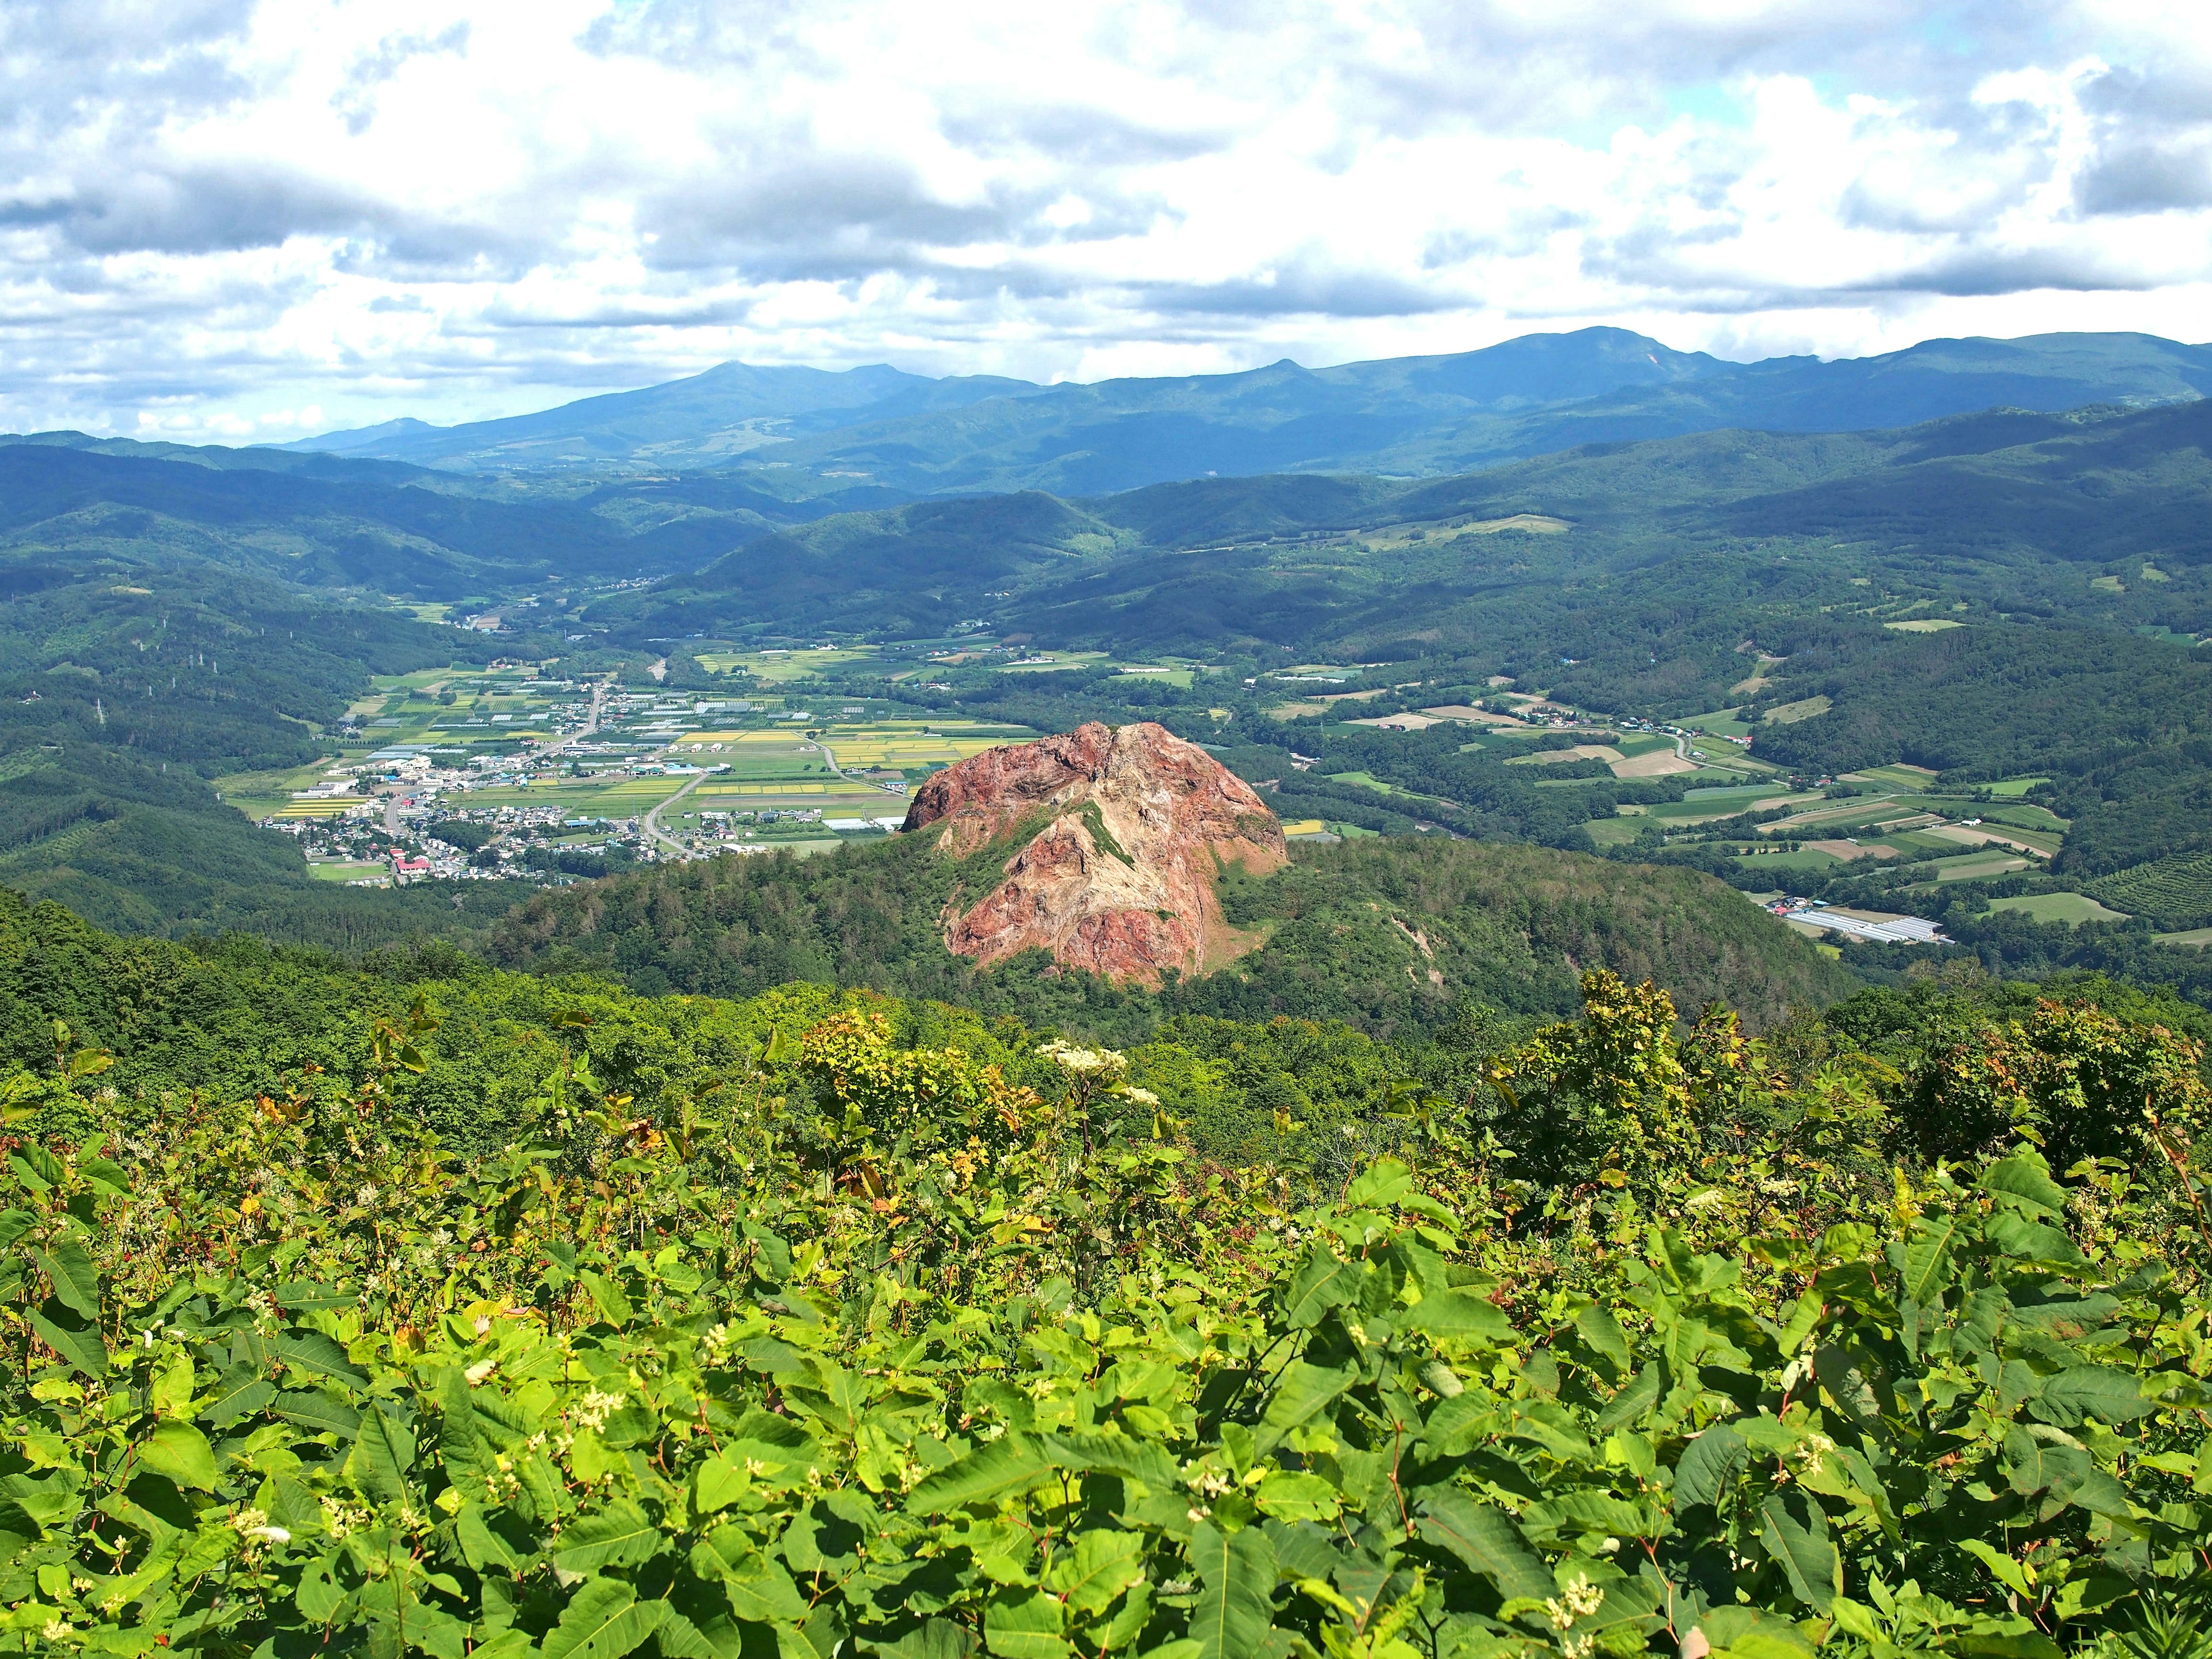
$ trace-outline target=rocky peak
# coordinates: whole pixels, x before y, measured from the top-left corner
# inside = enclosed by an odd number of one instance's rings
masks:
[[[994,869],[998,880],[978,897],[971,888],[957,891],[945,915],[947,948],[988,964],[1033,947],[1046,948],[1060,963],[1155,986],[1169,968],[1200,973],[1252,947],[1223,921],[1216,884],[1229,863],[1263,874],[1287,861],[1280,824],[1253,790],[1200,748],[1147,721],[1115,729],[1092,722],[1068,733],[987,751],[932,776],[917,793],[903,825],[908,833],[936,828],[939,851],[964,860],[1004,841],[1009,855]]]

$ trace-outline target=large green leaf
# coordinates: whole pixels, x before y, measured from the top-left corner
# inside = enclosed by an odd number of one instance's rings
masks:
[[[328,1377],[355,1387],[367,1383],[368,1375],[352,1363],[344,1347],[330,1337],[318,1331],[294,1331],[283,1332],[269,1343],[273,1358],[307,1375]]]
[[[915,1514],[938,1513],[1014,1493],[1045,1477],[1050,1468],[1034,1447],[1023,1437],[1009,1434],[977,1448],[955,1462],[922,1480],[908,1496],[906,1509]]]
[[[2048,1491],[2060,1501],[2067,1499],[2094,1466],[2088,1454],[2079,1448],[2042,1439],[2018,1425],[2006,1432],[1998,1459],[2009,1486],[2024,1498]]]
[[[51,1297],[40,1306],[28,1311],[28,1321],[39,1337],[77,1370],[95,1380],[105,1378],[108,1370],[108,1356],[99,1325]]]
[[[1358,1380],[1358,1370],[1349,1366],[1340,1369],[1324,1369],[1299,1359],[1288,1366],[1278,1379],[1255,1435],[1255,1455],[1265,1455],[1294,1431],[1320,1414]]]
[[[2057,1218],[2063,1216],[2067,1194],[2051,1177],[2048,1163],[2035,1150],[2026,1148],[1989,1167],[1979,1182],[1978,1188],[2026,1215]]]
[[[1841,1561],[1828,1536],[1825,1516],[1819,1506],[1797,1493],[1769,1496],[1761,1508],[1762,1539],[1770,1554],[1781,1565],[1792,1589],[1799,1600],[1822,1614],[1828,1612],[1840,1589]]]
[[[1444,1488],[1425,1493],[1417,1504],[1422,1539],[1452,1552],[1472,1571],[1491,1577],[1503,1598],[1533,1597],[1540,1601],[1554,1593],[1551,1578],[1504,1512],[1455,1489]]]
[[[1514,1334],[1512,1325],[1502,1309],[1486,1298],[1464,1290],[1448,1290],[1428,1295],[1401,1317],[1404,1328],[1433,1336],[1474,1339],[1497,1346],[1511,1342]]]
[[[1197,1642],[1200,1659],[1247,1659],[1258,1653],[1273,1622],[1272,1597],[1277,1577],[1273,1548],[1261,1530],[1250,1527],[1226,1535],[1210,1521],[1201,1521],[1194,1527],[1189,1556],[1203,1586],[1190,1620],[1190,1637]]]
[[[35,1254],[39,1264],[52,1281],[56,1298],[87,1320],[97,1321],[101,1314],[98,1267],[82,1243],[72,1237],[56,1240],[46,1251]]]
[[[2029,1409],[2043,1421],[2071,1429],[2093,1418],[2108,1424],[2130,1422],[2150,1413],[2154,1407],[2143,1398],[2138,1380],[2133,1373],[2110,1367],[2083,1366],[2069,1369],[2046,1379]]]
[[[702,1577],[720,1583],[732,1611],[738,1618],[756,1623],[793,1625],[805,1618],[809,1607],[784,1566],[763,1555],[740,1526],[720,1526],[690,1553],[691,1569]]]
[[[1285,1296],[1284,1318],[1293,1329],[1313,1327],[1331,1310],[1358,1299],[1364,1271],[1364,1264],[1339,1258],[1323,1240],[1311,1241],[1292,1276]]]
[[[579,1574],[609,1566],[639,1565],[661,1552],[667,1541],[659,1528],[640,1510],[626,1500],[618,1500],[602,1511],[579,1517],[566,1527],[553,1559],[559,1570]]]
[[[1082,1614],[1097,1614],[1128,1588],[1144,1578],[1143,1536],[1138,1533],[1098,1528],[1081,1533],[1056,1556],[1044,1587],[1061,1596],[1071,1608]]]
[[[1613,1313],[1601,1305],[1594,1304],[1581,1310],[1576,1316],[1575,1328],[1586,1346],[1607,1363],[1614,1379],[1626,1376],[1632,1365],[1632,1356],[1626,1334]]]
[[[984,1615],[985,1640],[989,1651],[999,1659],[1064,1659],[1075,1650],[1064,1633],[1065,1613],[1058,1598],[1040,1589],[1010,1589],[999,1591],[986,1606]]]
[[[1923,1218],[1916,1224],[1913,1237],[1905,1250],[1901,1290],[1904,1297],[1923,1307],[1929,1306],[1951,1279],[1951,1251],[1964,1226],[1960,1218],[1954,1215],[1931,1219]]]
[[[580,1585],[554,1629],[545,1636],[540,1646],[541,1659],[621,1659],[641,1645],[665,1620],[669,1610],[665,1601],[639,1601],[632,1586],[620,1580],[593,1577]]]
[[[1141,1481],[1158,1492],[1178,1484],[1181,1474],[1173,1455],[1155,1442],[1127,1436],[1066,1431],[1041,1439],[1041,1449],[1054,1466],[1072,1471],[1111,1474]]]
[[[1713,1425],[1686,1443],[1676,1463],[1673,1497],[1674,1509],[1678,1515],[1692,1506],[1717,1504],[1729,1482],[1748,1461],[1749,1450],[1741,1431],[1729,1423]]]
[[[213,1490],[216,1474],[212,1449],[204,1434],[190,1424],[173,1419],[161,1423],[152,1434],[133,1449],[138,1467],[167,1477],[181,1487]]]
[[[199,1413],[201,1419],[218,1429],[264,1409],[276,1398],[276,1386],[252,1365],[241,1363],[224,1371]]]
[[[380,1401],[362,1413],[356,1443],[346,1465],[346,1473],[362,1492],[391,1504],[404,1501],[408,1495],[405,1476],[413,1466],[416,1450],[414,1437]]]

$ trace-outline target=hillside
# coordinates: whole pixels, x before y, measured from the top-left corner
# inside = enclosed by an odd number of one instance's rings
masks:
[[[537,896],[493,929],[485,947],[495,963],[544,974],[597,972],[643,990],[744,997],[790,980],[860,986],[1128,1037],[1176,1014],[1343,1020],[1377,1036],[1440,1028],[1478,1008],[1532,1015],[1572,1009],[1580,973],[1601,965],[1662,983],[1690,1007],[1723,999],[1762,1025],[1848,994],[1852,976],[1730,890],[1690,871],[1642,868],[1534,848],[1398,839],[1297,852],[1290,868],[1268,878],[1231,878],[1222,889],[1229,923],[1265,935],[1266,944],[1208,976],[1172,977],[1156,996],[1055,965],[1040,951],[985,970],[945,950],[942,918],[961,871],[919,834],[804,860],[777,854],[663,866]]]
[[[1527,336],[1472,352],[1309,368],[1287,361],[1240,373],[1048,386],[975,376],[933,381],[878,365],[840,373],[732,363],[667,385],[594,398],[535,414],[440,429],[410,421],[303,441],[294,447],[499,472],[735,466],[780,493],[796,477],[827,492],[855,477],[911,495],[1032,490],[1085,497],[1167,481],[1296,471],[1443,475],[1589,444],[1635,441],[1733,427],[1808,433],[1891,428],[2001,405],[2051,411],[2103,402],[2136,406],[2201,398],[2212,389],[2212,349],[2125,333],[1929,341],[1898,352],[1858,360],[1774,359],[1736,364],[1610,327],[1562,334]]]

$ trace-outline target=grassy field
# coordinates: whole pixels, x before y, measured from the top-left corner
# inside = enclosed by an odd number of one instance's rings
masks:
[[[1891,630],[1905,633],[1934,633],[1964,626],[1960,621],[1946,618],[1916,618],[1884,623],[1883,626]]]
[[[1955,859],[1938,860],[1933,866],[1936,879],[1940,882],[1974,879],[2008,873],[2036,866],[2033,861],[2021,856],[1998,852],[1970,854]]]
[[[2034,787],[2051,781],[2048,777],[2036,776],[2000,781],[1987,787],[1993,794],[2002,796],[2022,796]]]
[[[2016,912],[2043,922],[2063,922],[2071,926],[2085,921],[2109,922],[2128,920],[2126,914],[2109,908],[2085,894],[2063,892],[1995,899],[1989,907],[1993,911]]]
[[[1686,729],[1717,735],[1747,737],[1752,735],[1753,728],[1749,724],[1735,718],[1736,708],[1729,708],[1686,718],[1676,723]]]
[[[1927,769],[1899,763],[1864,769],[1848,775],[1846,781],[1869,782],[1893,789],[1919,792],[1924,792],[1934,785],[1938,774]]]
[[[742,672],[774,684],[814,677],[824,671],[853,662],[870,660],[880,654],[878,647],[872,646],[749,651],[745,652],[702,652],[694,658],[708,672],[717,674]]]
[[[2157,936],[2162,943],[2201,947],[2212,944],[2212,927],[2175,933],[2163,933]]]
[[[303,812],[287,809],[325,806],[325,802],[295,803],[290,797],[319,783],[331,768],[328,762],[319,761],[302,767],[282,770],[228,775],[214,779],[211,783],[226,801],[257,822],[273,816],[302,817],[327,815],[320,812]]]

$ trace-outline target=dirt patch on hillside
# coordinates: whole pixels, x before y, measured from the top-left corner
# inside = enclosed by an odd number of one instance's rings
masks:
[[[1866,846],[1850,840],[1837,839],[1804,842],[1802,845],[1807,849],[1823,852],[1847,862],[1865,856],[1893,859],[1899,856],[1899,849],[1887,846]]]
[[[1698,763],[1670,750],[1656,750],[1625,758],[1613,763],[1610,769],[1617,778],[1632,778],[1665,776],[1698,770]]]

